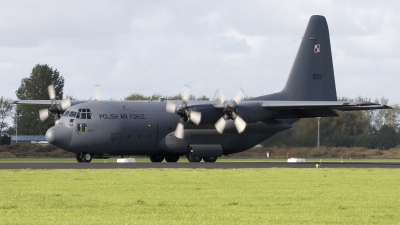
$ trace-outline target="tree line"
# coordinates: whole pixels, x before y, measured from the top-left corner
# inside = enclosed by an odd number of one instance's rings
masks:
[[[320,118],[320,145],[324,146],[339,147],[352,147],[356,146],[374,149],[387,149],[392,148],[400,144],[400,131],[399,120],[400,108],[398,104],[390,105],[394,110],[341,111],[336,111],[339,116],[335,117]],[[15,134],[18,127],[18,134],[35,135],[44,135],[48,128],[54,125],[54,119],[50,118],[43,122],[39,118],[38,110],[46,106],[18,105],[16,106],[12,105],[12,100],[0,97],[0,130],[1,138],[0,144],[9,144],[11,135]],[[47,88],[51,84],[55,85],[56,99],[63,99],[64,78],[60,74],[58,70],[51,67],[46,64],[36,64],[29,77],[22,79],[20,87],[16,91],[16,98],[22,100],[49,100]],[[317,145],[317,139],[318,121],[316,118],[303,119],[293,124],[293,128],[275,135],[261,144],[267,146],[310,147]],[[178,94],[171,96],[162,96],[158,93],[148,96],[138,93],[134,93],[124,98],[127,100],[157,100],[163,97],[168,100],[177,100],[182,99],[182,95]],[[371,101],[371,99],[360,97],[355,99],[343,98],[337,99],[340,101]],[[198,97],[191,95],[190,100],[208,100],[211,99],[204,95]],[[385,98],[375,99],[374,103],[388,104],[389,99]],[[14,121],[9,124],[10,120]]]

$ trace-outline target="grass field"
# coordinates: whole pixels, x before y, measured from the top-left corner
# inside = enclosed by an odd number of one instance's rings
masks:
[[[0,170],[0,224],[398,224],[400,220],[400,203],[399,199],[400,189],[400,170],[396,169],[235,169],[227,170],[215,169],[211,170],[201,169],[128,169],[93,170]]]

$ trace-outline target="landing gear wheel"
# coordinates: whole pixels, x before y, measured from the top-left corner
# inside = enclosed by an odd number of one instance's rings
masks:
[[[212,156],[210,157],[203,157],[204,162],[215,162],[216,161],[218,157]]]
[[[149,157],[152,163],[153,162],[162,162],[164,160],[164,156],[158,155],[150,155]]]
[[[76,153],[76,159],[78,163],[81,162],[82,162],[81,154],[82,155],[81,153]]]
[[[165,158],[166,161],[169,162],[177,162],[179,160],[179,156],[177,155],[166,155]]]
[[[92,155],[89,153],[82,153],[81,158],[82,162],[85,162],[90,163],[92,160]]]
[[[203,159],[200,157],[194,157],[189,153],[187,153],[186,156],[189,162],[199,162]]]

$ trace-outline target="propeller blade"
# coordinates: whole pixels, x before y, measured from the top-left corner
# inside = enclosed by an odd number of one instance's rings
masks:
[[[182,98],[182,100],[186,102],[190,99],[190,88],[187,84],[186,86],[185,84],[183,93]]]
[[[216,122],[215,127],[218,132],[222,134],[225,128],[226,124],[226,122],[224,118],[222,117]]]
[[[57,104],[56,103],[55,97],[56,98],[54,85],[49,85],[48,87],[48,91],[49,97],[52,101],[53,104]]]
[[[39,112],[39,117],[41,121],[45,121],[49,116],[49,112],[48,109],[40,109]]]
[[[190,118],[189,118],[194,124],[199,125],[201,120],[201,112],[193,111],[191,111],[190,114]]]
[[[184,135],[184,126],[182,122],[179,122],[174,133],[174,135],[178,138],[183,139]]]
[[[95,90],[95,100],[98,101],[100,100],[100,86],[99,85],[95,85],[94,90],[95,88],[94,92]]]
[[[225,100],[226,100],[224,95],[218,90],[217,90],[215,94],[215,95],[217,99],[220,103],[220,104],[224,104]]]
[[[244,91],[240,88],[236,94],[234,98],[234,101],[237,103],[235,104],[239,104],[239,103],[244,97]]]
[[[241,117],[237,116],[236,117],[234,121],[235,126],[238,132],[238,133],[242,133],[245,129],[247,124],[246,123]]]
[[[175,113],[176,111],[176,104],[172,102],[168,101],[167,100],[166,107],[166,111],[169,113]]]
[[[68,98],[64,100],[61,102],[61,109],[64,110],[68,109],[71,105],[71,100]]]

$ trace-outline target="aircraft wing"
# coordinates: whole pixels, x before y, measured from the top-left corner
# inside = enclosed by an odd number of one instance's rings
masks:
[[[365,110],[376,109],[391,109],[391,107],[384,105],[374,103],[370,102],[355,102],[333,101],[262,101],[262,108],[276,111],[276,113],[273,117],[277,119],[300,118],[325,117],[339,116],[334,110],[347,111]]]
[[[13,101],[13,104],[17,104],[32,105],[52,105],[52,101],[50,100],[17,100]],[[87,102],[87,100],[71,100],[71,105],[74,105],[82,103]],[[57,104],[61,104],[62,100],[56,100]]]
[[[265,108],[282,110],[297,109],[310,109],[325,108],[341,110],[346,111],[356,110],[379,109],[391,109],[391,107],[370,102],[355,102],[333,101],[264,101],[261,105]]]

